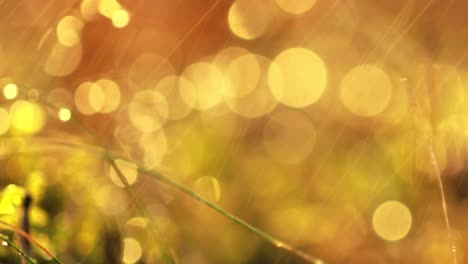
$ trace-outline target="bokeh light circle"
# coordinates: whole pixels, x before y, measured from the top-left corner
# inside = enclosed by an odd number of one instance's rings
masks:
[[[412,223],[412,216],[410,211],[407,206],[400,202],[396,201],[388,201],[381,204],[375,211],[372,218],[372,225],[375,232],[383,239],[389,241],[397,241],[405,237],[409,233]]]
[[[315,4],[317,0],[276,0],[277,5],[282,9],[287,12],[293,14],[301,14],[307,11],[312,8]]]
[[[366,117],[374,116],[384,111],[389,104],[392,94],[392,85],[389,76],[379,67],[372,65],[361,65],[354,68],[346,74],[341,83],[340,88],[340,98],[344,106],[351,112],[356,115]]]
[[[321,58],[312,51],[304,48],[290,48],[280,53],[273,61],[269,69],[269,74],[268,78],[271,91],[277,100],[288,106],[298,108],[306,107],[317,101],[322,95],[325,90],[327,82],[327,70],[325,65]]]

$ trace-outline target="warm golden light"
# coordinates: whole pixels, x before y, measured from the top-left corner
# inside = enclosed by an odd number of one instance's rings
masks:
[[[307,11],[312,8],[315,4],[317,0],[276,0],[276,2],[280,8],[289,13],[294,14],[301,14]]]
[[[189,81],[182,77],[174,76],[168,76],[161,80],[156,86],[155,90],[164,96],[169,103],[168,105],[169,109],[168,115],[168,119],[173,120],[178,120],[182,119],[188,115],[192,110],[188,105],[184,103],[179,92],[180,86],[187,86],[191,85]]]
[[[7,100],[11,100],[17,97],[18,93],[18,88],[16,84],[12,83],[9,83],[4,86],[3,91],[4,96]]]
[[[236,0],[232,5],[229,11],[228,16],[228,23],[231,30],[234,34],[241,38],[251,40],[259,37],[264,34],[268,27],[270,22],[271,16],[268,12],[268,7],[265,6],[265,1]]]
[[[269,83],[271,91],[277,100],[290,107],[302,108],[310,105],[317,101],[322,95],[325,90],[327,82],[327,70],[324,63],[320,57],[310,50],[303,48],[292,48],[284,51],[275,58],[269,69]]]
[[[230,110],[242,116],[250,118],[256,118],[269,113],[277,106],[278,102],[271,94],[268,85],[268,67],[270,63],[269,59],[265,57],[252,54],[248,54],[235,59],[229,66],[226,72],[226,74],[230,81],[230,85],[226,87],[228,92],[226,92],[225,101]]]
[[[375,211],[373,215],[372,221],[372,225],[374,230],[382,239],[390,241],[395,241],[400,240],[406,236],[409,232],[412,224],[412,218],[411,213],[407,206],[400,202],[396,201],[387,201],[380,205]]]
[[[81,84],[80,84],[78,88],[76,89],[74,97],[74,102],[76,107],[82,114],[89,115],[96,113],[96,112],[95,108],[91,105],[90,98],[90,93],[94,83],[90,82],[85,82]]]
[[[112,24],[117,28],[122,28],[128,25],[130,18],[129,14],[126,10],[122,9],[115,11],[112,15]]]
[[[280,111],[282,112],[273,113],[264,128],[263,137],[263,143],[266,150],[269,155],[276,160],[283,163],[296,164],[302,162],[312,152],[316,137],[316,133],[315,128],[311,120],[304,113],[291,110]]]
[[[182,77],[188,81],[180,83],[180,93],[183,100],[187,105],[195,109],[204,110],[210,109],[221,102],[224,94],[224,88],[227,82],[220,70],[216,67],[214,65],[202,62],[201,62],[190,65],[183,73]]]
[[[142,90],[134,96],[132,100],[129,105],[128,112],[130,119],[133,125],[141,131],[147,133],[153,132],[160,129],[163,126],[167,119],[168,113],[168,104],[166,100],[162,95],[155,91],[151,90]]]
[[[65,122],[69,121],[71,118],[71,111],[69,109],[65,108],[60,108],[58,112],[58,117],[60,121]]]
[[[137,179],[138,173],[136,165],[127,161],[119,159],[117,159],[116,161],[115,159],[115,164],[122,174],[122,175],[128,184],[129,185],[131,185],[135,183]],[[113,183],[122,188],[126,187],[125,182],[122,181],[120,176],[118,172],[112,167],[110,167],[109,170],[109,175]]]
[[[142,254],[142,249],[140,243],[136,239],[127,237],[123,241],[123,256],[122,261],[126,264],[130,264],[135,263],[141,258]]]
[[[142,150],[144,155],[143,159],[143,163],[146,168],[154,168],[160,166],[164,157],[165,157],[168,147],[166,137],[164,130],[158,130],[157,132],[147,133],[140,137],[138,141],[138,144]]]
[[[118,85],[114,81],[107,79],[101,79],[92,84],[89,93],[89,101],[90,105],[94,110],[96,112],[105,113],[109,113],[114,111],[119,106],[120,102],[120,89]]]
[[[82,48],[79,42],[75,45],[70,47],[64,45],[60,43],[56,43],[51,50],[45,64],[44,68],[45,72],[52,76],[65,76],[71,73],[77,68],[81,61],[82,52]]]
[[[219,200],[221,196],[221,188],[219,182],[216,178],[208,176],[206,176],[198,178],[194,184],[194,191],[203,197],[207,199],[215,202],[219,201]]]
[[[0,107],[0,135],[1,135],[7,132],[10,126],[10,120],[8,111],[5,109]]]
[[[242,56],[241,56],[231,62],[228,66],[225,72],[227,78],[229,78],[229,85],[226,86],[225,95],[228,98],[238,98],[247,95],[256,88],[259,82],[261,74],[262,69],[260,68],[260,64],[256,55],[252,54],[247,54]]]
[[[78,18],[74,16],[64,16],[60,21],[57,26],[56,31],[57,38],[60,43],[64,46],[70,47],[75,45],[80,42],[80,38],[81,30],[84,25],[83,21]]]
[[[34,134],[38,132],[44,127],[46,120],[46,116],[45,112],[41,106],[35,103],[31,103],[23,100],[19,100],[14,103],[11,107],[9,115],[10,117],[11,127],[15,133],[22,134],[28,134],[26,135]]]
[[[349,71],[341,82],[340,91],[340,98],[345,107],[354,114],[365,117],[375,116],[385,110],[389,103],[392,95],[392,86],[391,81],[387,74],[379,67],[372,65],[360,65]]]

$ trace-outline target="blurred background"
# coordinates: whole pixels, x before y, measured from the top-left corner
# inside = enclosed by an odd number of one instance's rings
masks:
[[[23,216],[22,197],[28,192],[34,201],[29,209],[31,236],[65,263],[305,263],[301,258],[265,240],[185,194],[142,173],[137,167],[149,169],[193,191],[277,239],[328,263],[456,263],[468,263],[468,186],[467,147],[468,95],[467,2],[459,0],[378,0],[370,1],[348,0],[61,0],[1,0],[0,13],[0,220],[21,228]],[[0,248],[1,263],[20,263],[18,255],[9,246]],[[48,263],[50,256],[34,246],[32,255],[41,263]],[[13,232],[2,223],[2,233],[13,237]],[[108,158],[109,152],[114,156],[114,168]]]

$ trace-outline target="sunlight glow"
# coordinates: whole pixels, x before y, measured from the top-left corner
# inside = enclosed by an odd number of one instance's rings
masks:
[[[340,98],[345,107],[354,114],[365,117],[375,116],[385,110],[389,103],[392,96],[392,85],[389,76],[379,67],[372,65],[360,65],[349,71],[341,82],[340,91]]]
[[[65,122],[69,121],[71,118],[71,111],[69,109],[65,108],[60,108],[58,112],[58,117],[60,121]]]
[[[46,122],[46,115],[44,109],[40,105],[21,100],[14,103],[11,107],[10,112],[10,120],[13,131],[19,134],[34,134],[40,131],[44,126]]]
[[[409,232],[412,224],[412,216],[410,211],[407,206],[400,202],[396,201],[387,201],[380,205],[375,211],[373,215],[372,221],[372,225],[374,229],[378,236],[385,240],[390,241],[395,241],[400,240],[406,236]]]
[[[289,13],[294,14],[301,14],[307,11],[312,8],[315,4],[317,0],[276,0],[276,2],[280,8]]]
[[[5,109],[0,107],[0,135],[1,135],[7,132],[10,126],[10,122],[9,115],[8,111]]]
[[[16,84],[12,83],[9,83],[4,86],[3,91],[4,96],[7,100],[11,100],[17,97],[18,93],[18,88]]]
[[[228,23],[231,30],[235,35],[241,38],[249,40],[255,39],[259,37],[266,32],[270,22],[271,16],[268,12],[264,1],[236,0],[232,5],[229,11],[228,16]]]
[[[140,243],[136,239],[127,237],[123,241],[123,257],[122,259],[125,264],[129,264],[136,263],[142,256],[142,249]]]
[[[277,100],[290,107],[301,108],[311,105],[321,97],[325,90],[327,82],[327,70],[324,63],[320,57],[310,50],[303,48],[290,48],[279,54],[273,61],[269,70],[269,84],[272,93]]]
[[[122,28],[128,25],[130,18],[129,14],[126,10],[122,9],[115,11],[112,15],[112,24],[117,28]]]

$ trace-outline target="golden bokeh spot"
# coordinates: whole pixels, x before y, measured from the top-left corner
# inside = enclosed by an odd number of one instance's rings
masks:
[[[157,85],[155,89],[165,97],[168,103],[169,110],[168,115],[168,119],[173,120],[178,120],[182,119],[188,115],[193,109],[187,106],[183,101],[179,92],[179,87],[182,85],[190,85],[189,81],[182,77],[174,76],[168,76],[161,80]]]
[[[392,96],[392,85],[389,76],[379,67],[372,65],[360,65],[348,72],[342,81],[340,87],[340,98],[344,106],[351,112],[356,115],[366,117],[374,116],[384,111],[388,105]]]
[[[76,45],[69,47],[65,46],[60,43],[56,43],[51,50],[45,64],[44,68],[45,72],[52,76],[65,76],[73,72],[77,68],[81,61],[82,53],[82,49],[81,44],[79,41]]]
[[[18,93],[18,88],[16,84],[13,83],[9,83],[5,85],[3,89],[3,93],[4,97],[8,100],[11,100],[17,97]]]
[[[80,5],[80,11],[82,18],[88,21],[92,21],[96,19],[98,14],[99,14],[98,9],[98,7],[100,0],[83,0]]]
[[[187,81],[179,84],[180,92],[183,101],[189,106],[195,109],[204,110],[210,109],[220,103],[222,100],[226,84],[226,80],[220,70],[214,65],[202,62],[199,62],[191,65],[185,69],[182,75]]]
[[[219,201],[219,200],[221,196],[221,188],[219,182],[216,178],[209,176],[205,176],[197,179],[194,184],[193,189],[196,193],[209,200],[215,202]]]
[[[227,78],[229,78],[229,85],[226,86],[225,95],[228,98],[236,98],[241,97],[247,95],[256,88],[260,79],[262,68],[261,70],[260,65],[256,55],[252,54],[247,54],[237,58],[230,63],[225,72]]]
[[[114,216],[121,214],[126,208],[127,203],[125,194],[120,191],[122,190],[111,185],[103,185],[105,186],[100,186],[95,195],[95,199],[96,203],[105,215]]]
[[[400,240],[406,236],[409,232],[412,224],[412,216],[410,211],[407,206],[400,202],[396,201],[387,201],[380,205],[375,211],[373,215],[372,221],[372,225],[375,232],[383,239],[389,241],[396,241]]]
[[[79,85],[75,92],[74,99],[75,105],[76,107],[82,114],[89,115],[96,113],[96,112],[95,108],[91,105],[90,98],[90,94],[92,86],[93,88],[94,83],[90,82],[83,82],[83,83]]]
[[[144,164],[146,168],[150,168],[151,169],[156,167],[160,165],[167,151],[167,142],[164,130],[159,130],[152,133],[147,133],[140,137],[138,144],[143,151],[144,156],[143,160],[143,164]]]
[[[84,24],[82,20],[74,16],[64,16],[60,21],[57,26],[56,31],[57,38],[60,43],[64,46],[70,47],[76,45],[81,42],[80,37],[82,27],[83,29]]]
[[[65,122],[69,121],[71,118],[72,113],[71,112],[69,109],[65,108],[60,108],[58,112],[58,117],[60,121]]]
[[[312,8],[315,4],[317,0],[276,0],[276,2],[280,8],[289,13],[294,14],[301,14],[307,11]]]
[[[201,166],[205,160],[206,152],[206,147],[204,144],[202,136],[194,130],[188,130],[183,127],[171,127],[166,130],[168,149],[163,161],[164,166],[169,170],[169,175],[180,181],[184,180],[189,176],[194,174]]]
[[[112,15],[119,10],[123,9],[122,8],[121,4],[118,1],[114,0],[97,0],[99,1],[98,6],[98,10],[100,14],[108,18],[112,18]]]
[[[108,79],[100,79],[91,86],[89,94],[89,101],[90,105],[94,110],[96,112],[104,113],[108,113],[112,112],[117,108],[120,103],[121,98],[119,86],[113,81]]]
[[[228,69],[227,76],[230,77],[231,85],[226,87],[231,87],[230,97],[225,98],[226,103],[232,111],[242,116],[250,118],[256,118],[271,112],[277,105],[278,101],[271,95],[268,84],[268,67],[270,63],[269,59],[265,57],[251,54],[242,56],[235,60],[233,62]],[[244,72],[245,69],[249,72]]]
[[[112,14],[112,24],[117,28],[122,28],[128,25],[130,18],[128,11],[124,10],[125,9],[121,9],[116,11]]]
[[[11,127],[13,132],[19,134],[24,134],[28,135],[37,133],[44,127],[46,120],[46,115],[44,109],[40,105],[21,100],[14,103],[11,107],[9,112],[10,116]]]
[[[147,133],[153,132],[160,129],[166,121],[168,116],[168,104],[164,96],[155,91],[151,90],[143,90],[138,92],[131,101],[128,108],[128,113],[132,124],[141,131]]]
[[[142,256],[142,249],[140,244],[137,239],[132,238],[128,237],[123,240],[123,255],[122,260],[125,264],[129,264],[136,263]]]
[[[125,160],[117,159],[115,163],[117,167],[123,175],[123,176],[129,185],[131,185],[135,183],[137,179],[138,175],[138,173],[137,166],[134,164]],[[114,168],[110,165],[109,174],[109,175],[113,183],[122,188],[126,187],[125,183],[121,180],[121,178]]]
[[[264,1],[238,0],[232,4],[229,10],[228,17],[228,23],[231,30],[235,35],[241,38],[250,40],[255,39],[259,37],[265,33],[270,23],[271,15],[268,11],[268,7]]]
[[[273,113],[264,128],[263,135],[263,144],[267,153],[274,159],[279,162],[290,164],[297,164],[305,160],[312,151],[316,138],[316,132],[315,127],[309,117],[302,112],[290,110],[284,110],[284,111]]]
[[[308,106],[317,101],[322,95],[325,90],[327,82],[327,70],[324,63],[320,57],[310,50],[303,48],[290,48],[280,53],[274,60],[269,69],[269,83],[271,91],[277,100],[286,105],[292,107],[300,108]]]
[[[10,124],[10,120],[8,111],[5,109],[0,107],[0,135],[4,134],[5,133],[9,130]]]

